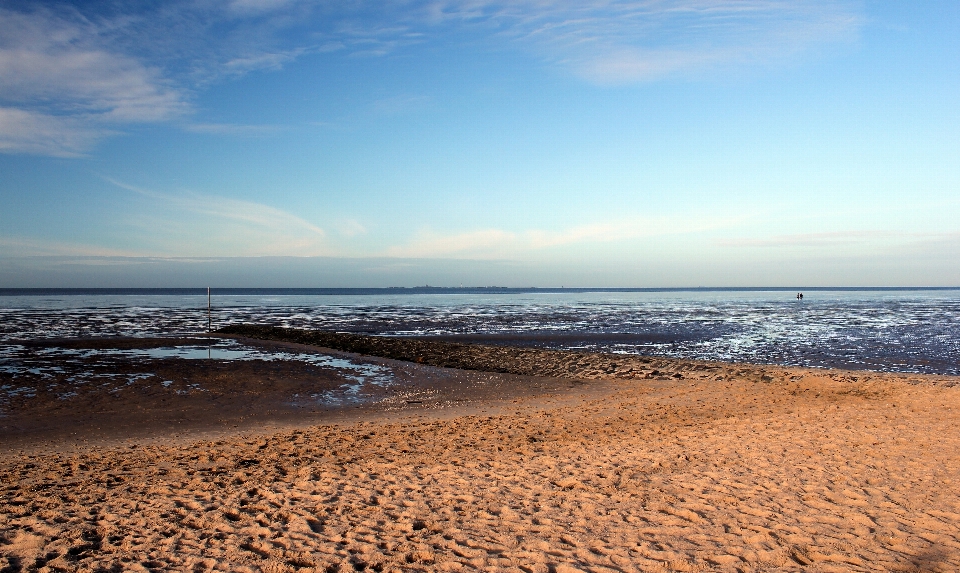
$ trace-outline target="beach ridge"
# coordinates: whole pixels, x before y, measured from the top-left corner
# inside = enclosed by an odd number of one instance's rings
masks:
[[[856,382],[867,376],[921,383],[956,384],[957,376],[911,373],[884,373],[865,371],[711,361],[630,354],[620,354],[454,342],[411,337],[386,336],[246,324],[238,324],[220,328],[214,334],[298,344],[439,367],[521,375],[596,380],[632,380],[643,379],[680,380],[688,377],[721,379],[734,373],[740,379],[767,382],[784,382],[806,371],[822,373],[836,380]]]

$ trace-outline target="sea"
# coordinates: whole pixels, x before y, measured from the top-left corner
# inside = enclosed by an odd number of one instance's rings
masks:
[[[192,335],[231,324],[248,323],[393,336],[423,336],[475,342],[754,363],[916,373],[960,375],[960,289],[942,288],[907,289],[880,288],[730,289],[542,289],[421,287],[373,289],[217,289],[163,289],[0,289],[0,355],[25,340],[110,336],[152,337]]]

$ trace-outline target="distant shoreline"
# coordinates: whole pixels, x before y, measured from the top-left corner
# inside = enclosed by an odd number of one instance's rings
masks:
[[[211,287],[211,293],[218,296],[269,295],[289,295],[298,296],[448,294],[559,294],[582,293],[656,293],[713,292],[906,292],[943,291],[960,290],[960,286],[861,286],[855,287],[833,286],[798,286],[782,287],[768,286],[746,287],[536,287],[448,287],[421,286],[417,287],[383,287],[369,288],[365,287],[337,288],[261,288],[257,287],[231,288]],[[0,288],[0,296],[134,295],[207,295],[207,287],[161,288],[118,288],[102,287],[54,288],[39,287],[35,288]]]

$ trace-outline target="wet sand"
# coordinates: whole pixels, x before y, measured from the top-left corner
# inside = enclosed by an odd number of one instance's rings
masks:
[[[111,356],[111,350],[194,348],[202,355],[221,338],[106,338],[25,341],[21,344],[32,350],[54,349],[108,351],[105,357],[94,355],[84,360],[54,352],[42,360],[42,376],[23,371],[19,377],[0,372],[0,387],[9,386],[19,390],[0,404],[0,451],[60,450],[91,444],[107,445],[128,439],[142,440],[198,437],[324,423],[337,423],[387,417],[399,412],[457,408],[465,412],[471,405],[560,391],[584,382],[565,378],[514,375],[441,368],[299,344],[237,337],[243,348],[301,358],[319,356],[345,360],[356,365],[374,368],[391,381],[385,388],[367,383],[360,394],[348,397],[341,389],[356,384],[355,372],[296,360],[218,360]],[[330,395],[351,398],[346,401],[331,400]]]
[[[422,381],[423,400],[398,399],[389,405],[232,425],[200,424],[194,432],[168,432],[157,426],[148,437],[114,432],[94,444],[78,442],[60,448],[46,440],[4,448],[0,472],[0,570],[446,571],[960,571],[960,392],[956,378],[726,364],[504,348],[422,346],[414,340],[412,359],[457,361],[462,368],[496,366],[498,374],[371,358]]]

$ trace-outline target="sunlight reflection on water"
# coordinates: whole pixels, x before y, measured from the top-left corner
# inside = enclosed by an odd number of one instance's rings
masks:
[[[559,335],[551,347],[720,360],[807,366],[829,366],[892,371],[960,374],[960,291],[809,291],[801,303],[788,291],[630,292],[408,295],[246,295],[214,296],[214,326],[245,323],[393,335],[519,335],[540,334]],[[206,297],[162,295],[66,295],[58,296],[0,296],[0,340],[105,335],[140,336],[194,334],[206,330]],[[605,333],[657,335],[632,341],[602,338]]]

